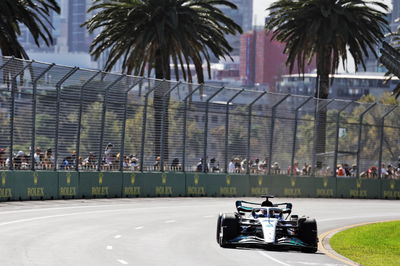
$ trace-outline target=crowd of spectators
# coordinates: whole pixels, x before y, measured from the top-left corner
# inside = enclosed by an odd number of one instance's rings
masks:
[[[242,159],[238,157],[234,157],[229,163],[227,167],[227,173],[245,174],[249,170],[251,174],[267,174],[270,166],[271,174],[280,174],[310,176],[312,172],[311,164],[305,163],[300,167],[297,161],[294,162],[293,167],[289,166],[286,170],[281,168],[279,163],[275,162],[269,165],[269,159],[265,158],[261,160],[257,158],[253,160]],[[57,168],[63,170],[75,170],[78,162],[78,169],[83,170],[97,170],[98,166],[98,159],[96,155],[91,152],[85,158],[79,157],[77,161],[76,151],[73,151],[70,155],[63,157]],[[114,151],[114,145],[110,142],[105,148],[104,153],[101,158],[100,169],[106,171],[112,171],[119,170],[121,165],[121,158],[120,153]],[[46,149],[36,148],[33,155],[35,169],[40,170],[49,170],[54,169],[55,163],[52,149]],[[199,172],[207,172],[216,173],[225,172],[216,158],[211,158],[205,162],[201,158],[193,170]],[[20,150],[12,157],[13,168],[16,170],[27,170],[31,169],[31,153],[26,153]],[[380,178],[387,179],[400,179],[400,156],[397,165],[381,163],[381,174]],[[351,165],[344,163],[336,166],[336,176],[340,178],[349,178],[357,176],[357,165]],[[128,171],[140,171],[140,166],[139,160],[136,155],[124,155],[122,163],[122,169]],[[164,168],[165,171],[184,171],[179,158],[173,158],[169,163],[165,161]],[[5,148],[0,148],[0,170],[10,169],[10,160]],[[376,166],[372,166],[364,171],[359,172],[360,177],[365,178],[379,178],[379,168]],[[333,176],[334,174],[330,166],[317,168],[315,175],[320,176]],[[161,157],[156,155],[154,164],[150,167],[145,165],[144,171],[160,171]]]

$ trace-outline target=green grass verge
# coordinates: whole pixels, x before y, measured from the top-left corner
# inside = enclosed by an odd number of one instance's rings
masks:
[[[330,240],[330,244],[333,249],[340,254],[356,262],[365,266],[392,265],[400,265],[400,221],[392,222],[372,224],[353,228],[335,234]]]

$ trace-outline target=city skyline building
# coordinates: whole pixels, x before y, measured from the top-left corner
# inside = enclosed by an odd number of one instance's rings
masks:
[[[253,0],[231,0],[231,2],[235,4],[239,9],[234,10],[230,8],[222,7],[221,8],[225,15],[233,19],[236,23],[242,27],[244,33],[252,30],[253,26]],[[228,42],[229,42],[233,49],[231,56],[240,56],[240,47],[241,43],[240,39],[240,35],[227,35],[226,38]]]
[[[287,57],[284,53],[285,44],[279,42],[275,40],[271,40],[271,33],[266,33],[262,27],[242,35],[241,40],[242,45],[240,57],[240,78],[244,86],[264,85],[268,87],[270,91],[274,91],[276,82],[279,80],[282,75],[289,74],[289,69],[285,64]],[[305,72],[308,73],[315,69],[315,63],[313,62],[309,65],[305,66]],[[298,70],[294,68],[294,73],[298,72]]]

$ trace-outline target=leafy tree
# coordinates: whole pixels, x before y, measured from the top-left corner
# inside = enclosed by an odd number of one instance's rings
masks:
[[[288,56],[286,63],[292,71],[296,65],[300,72],[304,73],[305,65],[309,64],[314,57],[316,61],[318,81],[314,96],[321,99],[327,99],[329,94],[330,74],[334,74],[339,65],[341,59],[345,68],[347,59],[347,51],[349,51],[355,62],[356,67],[361,64],[365,70],[364,58],[368,56],[369,49],[375,54],[374,45],[378,44],[384,39],[384,31],[389,27],[385,17],[385,12],[388,8],[385,4],[373,1],[353,0],[306,0],[302,1],[278,0],[269,7],[271,18],[266,24],[266,29],[273,32],[273,38],[285,44],[285,52]],[[326,123],[326,108],[318,114],[319,128],[317,135],[317,153],[325,153]]]
[[[123,71],[129,74],[144,75],[147,68],[149,76],[154,69],[156,79],[171,80],[171,71],[170,64],[173,63],[173,71],[178,81],[181,71],[183,79],[192,82],[193,74],[190,69],[190,64],[194,64],[198,82],[203,84],[204,78],[202,65],[204,59],[207,64],[209,75],[211,54],[218,58],[229,57],[232,48],[225,38],[225,34],[234,34],[242,32],[241,28],[231,19],[225,16],[219,7],[226,6],[234,9],[238,8],[227,0],[120,0],[108,1],[96,0],[88,12],[99,12],[84,24],[90,32],[100,29],[100,33],[94,40],[90,48],[91,53],[97,60],[104,52],[109,51],[108,58],[104,70],[110,70],[121,58]],[[163,104],[163,95],[169,86],[163,86],[154,93],[155,156],[160,155],[161,123]],[[165,155],[168,156],[168,134],[165,138]],[[164,125],[168,125],[168,113]],[[168,111],[168,100],[165,107]],[[167,127],[164,132],[169,132]]]
[[[56,0],[2,0],[0,3],[0,50],[4,56],[14,56],[18,58],[29,59],[29,58],[25,50],[18,41],[18,38],[21,34],[20,26],[21,24],[26,26],[38,47],[42,41],[48,46],[53,45],[53,40],[51,31],[52,25],[49,19],[51,12],[60,13],[60,8],[58,5]]]

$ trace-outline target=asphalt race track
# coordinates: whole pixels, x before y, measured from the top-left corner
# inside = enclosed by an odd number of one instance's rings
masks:
[[[221,249],[215,239],[216,219],[219,212],[233,212],[235,199],[230,198],[146,198],[144,199],[118,199],[22,202],[0,202],[0,265],[167,265],[180,265],[184,266],[199,265],[286,265],[344,265],[320,252],[314,254],[305,254],[293,251],[288,252],[251,249]],[[400,201],[367,200],[322,199],[274,199],[274,202],[294,202],[293,214],[304,214],[317,219],[319,234],[338,227],[364,222],[400,219]],[[248,198],[247,200],[262,200],[260,199]]]

